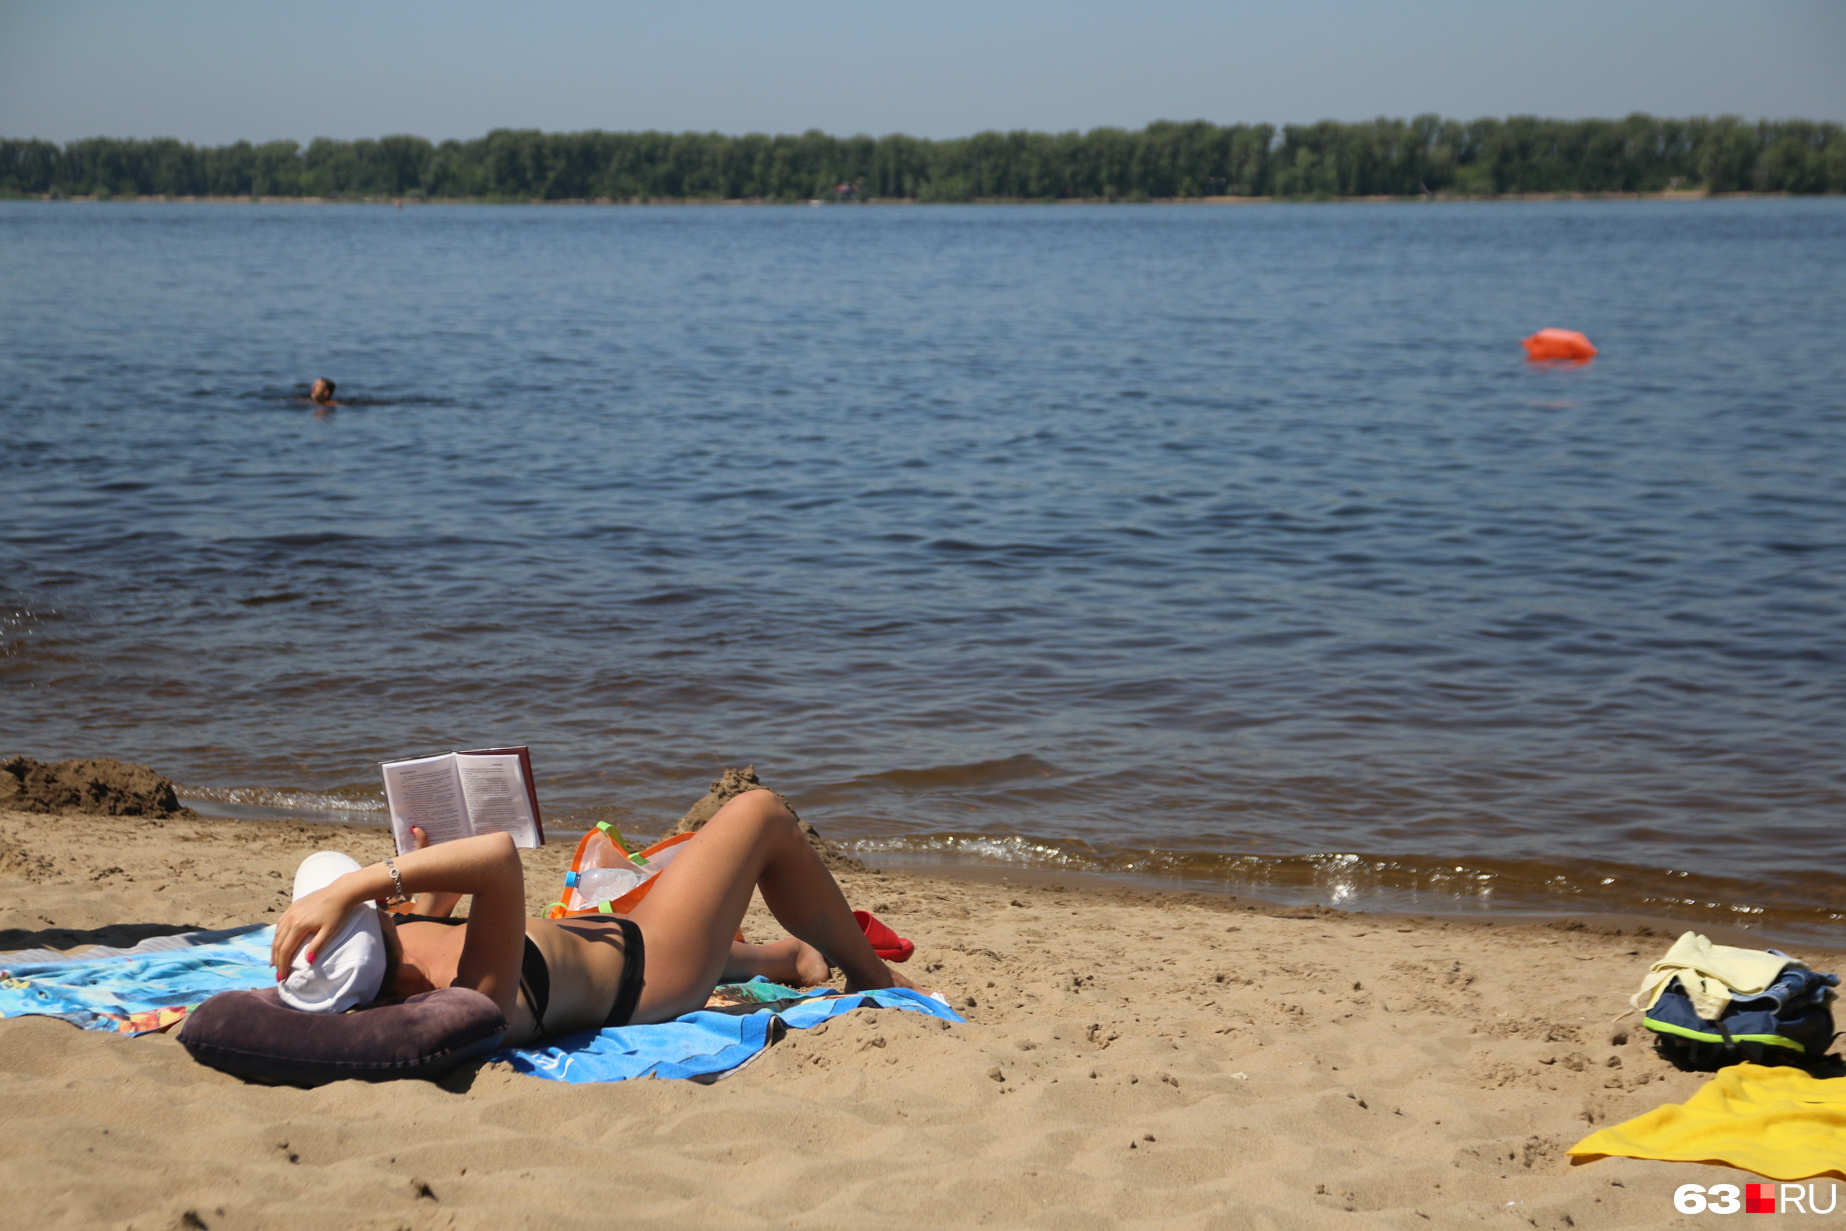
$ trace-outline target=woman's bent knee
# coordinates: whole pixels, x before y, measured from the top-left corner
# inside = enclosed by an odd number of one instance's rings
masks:
[[[761,787],[740,794],[727,801],[706,824],[710,825],[722,820],[727,824],[749,825],[765,830],[796,827],[796,822],[793,814],[775,792]]]

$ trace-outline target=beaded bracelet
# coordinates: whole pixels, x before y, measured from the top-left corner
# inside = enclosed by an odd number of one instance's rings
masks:
[[[393,904],[409,901],[409,897],[404,892],[400,874],[392,858],[387,857],[383,862],[394,884],[396,891],[395,897],[391,900]]]

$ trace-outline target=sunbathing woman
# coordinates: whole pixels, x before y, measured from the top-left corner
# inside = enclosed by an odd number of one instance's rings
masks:
[[[666,1021],[702,1006],[719,981],[764,974],[784,982],[819,983],[831,964],[845,973],[848,991],[911,985],[875,955],[831,875],[775,793],[758,789],[733,798],[680,850],[630,917],[590,916],[553,920],[526,918],[522,864],[511,839],[503,834],[485,835],[418,849],[354,871],[295,901],[276,924],[272,955],[280,979],[303,948],[311,961],[339,933],[354,908],[398,894],[415,894],[429,914],[443,917],[463,893],[473,896],[466,922],[432,919],[383,925],[388,961],[382,997],[400,997],[447,986],[472,987],[494,1000],[506,1017],[508,1046],[597,1027]],[[754,890],[792,937],[768,946],[732,942]]]

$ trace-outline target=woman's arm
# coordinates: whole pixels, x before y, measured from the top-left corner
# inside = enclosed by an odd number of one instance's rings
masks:
[[[411,909],[417,914],[439,918],[449,917],[463,895],[459,893],[426,891],[413,896]],[[423,850],[429,845],[427,833],[421,827],[411,826],[411,833],[413,837],[414,849]]]
[[[523,872],[516,847],[507,834],[488,834],[419,849],[394,857],[403,893],[469,894],[472,899],[455,985],[482,991],[510,1015],[515,1001],[525,932]],[[294,902],[277,923],[271,958],[279,975],[290,967],[296,953],[304,949],[313,963],[319,948],[336,934],[352,908],[365,901],[389,898],[400,890],[382,862],[343,875],[327,887]]]

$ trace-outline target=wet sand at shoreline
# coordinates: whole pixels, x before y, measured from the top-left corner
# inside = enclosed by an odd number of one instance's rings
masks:
[[[251,1086],[196,1064],[170,1037],[112,1038],[48,1019],[0,1020],[0,1178],[23,1225],[56,1227],[530,1227],[673,1226],[1652,1227],[1675,1224],[1674,1187],[1755,1178],[1723,1168],[1610,1159],[1572,1168],[1563,1151],[1591,1129],[1688,1096],[1706,1080],[1658,1060],[1634,1019],[1612,1024],[1645,965],[1672,941],[1669,927],[1630,921],[1477,922],[1283,908],[1221,896],[846,871],[846,894],[918,943],[911,976],[944,994],[970,1021],[955,1027],[896,1012],[858,1012],[816,1031],[797,1032],[716,1086],[656,1081],[565,1087],[493,1067],[443,1083],[342,1083],[312,1091]],[[368,860],[389,852],[381,829],[186,818],[158,820],[0,813],[0,949],[130,943],[158,932],[264,920],[286,904],[292,868],[306,852],[333,845]],[[530,909],[543,911],[571,853],[562,842],[526,855]],[[753,940],[774,934],[759,907],[744,928]],[[1838,969],[1837,954],[1802,950],[1817,967]]]

